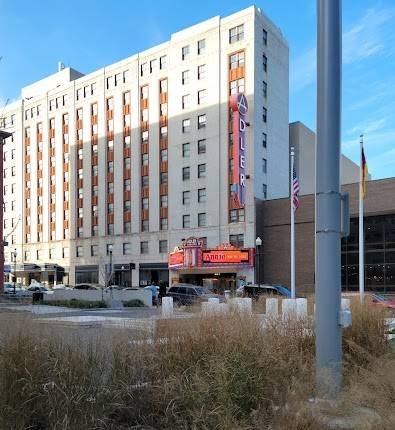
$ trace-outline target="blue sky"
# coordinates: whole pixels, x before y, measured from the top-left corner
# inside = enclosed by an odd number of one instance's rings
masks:
[[[181,1],[177,0],[136,2],[132,0],[115,0],[109,1],[95,0],[42,0],[38,2],[0,0],[0,7],[2,23],[0,30],[0,57],[0,107],[7,98],[13,99],[18,98],[21,87],[54,72],[60,60],[82,72],[87,73],[164,41],[174,32],[216,15],[224,16],[251,5],[250,1],[220,0]],[[365,145],[369,168],[374,178],[395,177],[395,2],[391,0],[343,0],[343,90],[342,151],[357,162],[359,133],[365,133]],[[290,121],[300,120],[315,130],[315,45],[316,41],[315,0],[267,0],[256,2],[282,30],[290,45]]]

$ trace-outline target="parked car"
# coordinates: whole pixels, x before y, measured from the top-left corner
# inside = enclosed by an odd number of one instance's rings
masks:
[[[240,287],[236,291],[236,295],[240,297],[240,296],[249,297],[256,299],[262,295],[269,295],[282,296],[286,298],[291,298],[291,292],[285,287],[281,285],[245,285]]]
[[[189,284],[176,284],[169,288],[166,295],[173,298],[175,304],[182,305],[190,305],[201,302],[206,301],[210,298],[219,298],[220,302],[224,302],[225,300],[224,296],[213,294],[206,288]]]
[[[74,289],[81,290],[97,290],[101,289],[100,285],[96,284],[84,283],[79,283],[81,284],[76,284],[74,287]]]
[[[383,295],[375,293],[377,294],[371,294],[372,302],[373,304],[379,306],[384,307],[390,309],[395,309],[395,300],[389,300],[385,297]]]
[[[68,290],[73,288],[70,285],[66,284],[57,284],[52,287],[52,290]]]
[[[8,283],[8,282],[4,284],[4,294],[11,295],[17,297],[27,297],[31,296],[32,293],[28,291],[19,284],[18,283],[15,287],[15,294],[14,291],[14,284],[12,283]]]

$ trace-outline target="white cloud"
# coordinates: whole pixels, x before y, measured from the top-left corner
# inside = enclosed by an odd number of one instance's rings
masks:
[[[359,123],[352,128],[345,131],[345,134],[350,135],[361,134],[369,134],[381,129],[384,127],[387,121],[387,118],[380,118],[382,119],[372,120],[373,121]]]
[[[383,25],[391,20],[395,15],[395,9],[376,9],[372,8],[367,10],[363,17],[343,34],[343,64],[349,64],[363,60],[383,52],[384,47],[384,43],[388,38],[388,34]],[[316,47],[311,47],[306,50],[291,62],[291,75],[290,79],[292,92],[296,92],[313,83],[316,77]],[[392,34],[392,27],[388,27]]]

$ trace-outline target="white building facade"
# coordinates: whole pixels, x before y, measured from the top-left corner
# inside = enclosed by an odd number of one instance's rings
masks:
[[[138,286],[153,281],[173,282],[180,280],[201,283],[204,278],[220,278],[233,285],[240,279],[250,282],[254,281],[253,253],[249,261],[239,262],[235,256],[223,257],[221,264],[179,265],[168,272],[169,253],[184,243],[187,238],[197,238],[202,250],[219,249],[248,250],[254,249],[256,236],[256,200],[279,198],[288,196],[288,46],[279,29],[257,7],[251,7],[224,18],[216,17],[174,34],[169,41],[87,75],[62,67],[58,73],[22,89],[22,99],[5,108],[4,119],[5,130],[14,132],[4,146],[4,225],[8,246],[5,250],[6,266],[14,264],[11,253],[16,250],[17,275],[27,284],[32,278],[50,282],[89,282],[106,284],[112,271],[111,283]],[[248,100],[246,139],[246,198],[244,207],[235,206],[231,195],[232,171],[234,167],[231,119],[229,111],[231,97],[242,92]]]

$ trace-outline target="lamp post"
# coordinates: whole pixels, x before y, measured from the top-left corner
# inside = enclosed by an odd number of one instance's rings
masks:
[[[260,248],[262,245],[262,239],[258,236],[256,239],[255,243],[256,247],[256,267],[255,280],[256,284],[260,285]]]
[[[121,268],[120,281],[120,285],[122,289],[123,286],[123,273],[125,269],[125,268],[122,264]]]
[[[17,254],[17,250],[15,247],[14,250],[12,254],[13,255],[14,263],[14,282],[13,282],[14,296],[16,293],[16,270]]]

